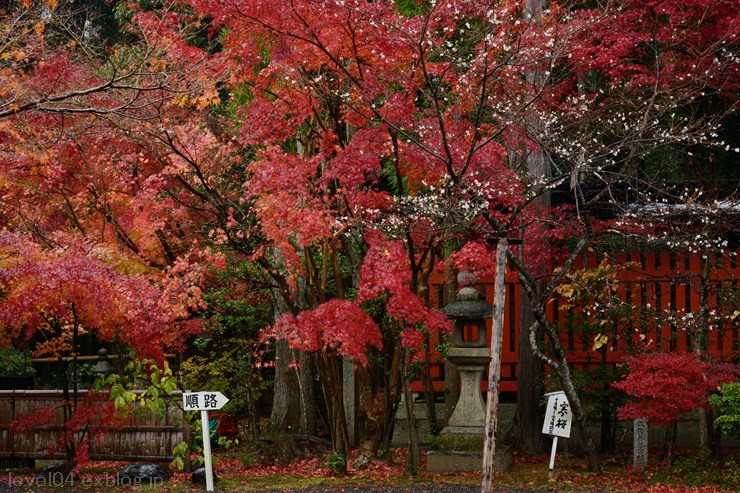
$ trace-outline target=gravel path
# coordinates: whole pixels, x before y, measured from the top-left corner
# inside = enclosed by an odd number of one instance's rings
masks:
[[[269,490],[263,493],[376,493],[480,493],[480,485],[444,484],[431,484],[389,485],[373,486],[312,487],[294,490]],[[498,488],[494,490],[497,493],[554,493],[560,491],[556,488],[538,489],[516,488]],[[568,493],[577,493],[570,489]]]

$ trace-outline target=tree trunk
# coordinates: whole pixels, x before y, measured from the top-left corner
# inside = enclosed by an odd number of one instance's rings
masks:
[[[298,371],[298,380],[300,387],[301,421],[300,432],[310,436],[317,436],[318,408],[316,390],[315,386],[317,378],[315,355],[311,353],[299,352],[300,364]],[[293,351],[294,356],[297,351]]]
[[[294,437],[298,434],[316,434],[317,409],[314,385],[315,367],[313,359],[308,355],[292,350],[286,340],[277,340],[275,348],[275,377],[273,385],[273,401],[270,419],[269,432],[274,437],[278,459],[284,463],[292,461],[296,456]],[[281,291],[273,288],[272,294],[275,320],[290,311]]]
[[[400,402],[403,383],[402,374],[401,376],[402,351],[399,347],[394,345],[391,354],[389,358],[390,362],[386,369],[385,374],[388,375],[385,385],[386,399],[387,407],[385,427],[385,435],[383,441],[386,445],[391,443],[395,420]]]
[[[517,372],[517,399],[515,416],[506,439],[519,451],[531,455],[540,455],[545,453],[544,435],[540,432],[544,416],[541,403],[543,399],[544,365],[529,348],[529,328],[534,324],[534,318],[529,297],[523,289],[520,296],[519,345]],[[526,154],[524,163],[529,174],[536,179],[547,179],[551,174],[548,160],[544,150],[538,146]],[[542,21],[542,0],[524,0],[524,20],[539,27]],[[526,74],[527,81],[536,86],[546,85],[545,67],[533,66]],[[549,192],[544,192],[532,203],[533,207],[545,209],[549,207],[551,202]],[[531,127],[540,131],[541,123],[537,121],[529,121]],[[536,335],[540,342],[544,336],[540,330]],[[522,243],[525,241],[523,229],[521,235]],[[520,245],[519,258],[524,254]]]
[[[67,362],[60,356],[60,366],[62,369],[62,389],[64,401],[62,406],[64,423],[66,424],[71,418],[73,412],[72,403],[72,399],[70,395],[70,389],[69,366]],[[74,458],[76,454],[75,444],[73,438],[69,436],[69,432],[65,426],[63,431],[64,437],[63,437],[65,452],[65,459],[71,462]]]
[[[450,418],[454,412],[455,406],[460,397],[460,377],[457,365],[449,361],[445,361],[445,409],[444,426],[447,426]]]
[[[601,473],[601,466],[599,458],[587,420],[573,383],[565,352],[560,342],[557,328],[546,318],[543,305],[537,303],[535,310],[537,322],[530,332],[530,348],[536,355],[556,371],[563,390],[569,402],[575,423],[580,435],[581,441],[587,461],[589,472]],[[539,348],[534,334],[539,324],[545,324],[546,329],[552,350],[556,355],[554,359],[547,357]]]
[[[664,455],[665,461],[668,466],[672,466],[674,462],[674,452],[676,440],[677,432],[677,424],[674,420],[674,422],[670,424],[666,430],[665,448]]]
[[[542,410],[543,392],[544,366],[542,362],[530,348],[529,339],[529,331],[534,323],[534,318],[529,299],[523,292],[521,296],[520,329],[518,341],[519,347],[517,371],[517,392],[516,409],[514,418],[506,436],[506,442],[512,445],[518,451],[528,455],[541,455],[545,454],[544,436],[541,431],[544,415]],[[538,330],[536,336],[537,341],[542,341],[542,331]]]
[[[293,445],[293,436],[301,429],[301,412],[300,391],[297,372],[289,366],[294,356],[286,340],[278,340],[276,344],[275,365],[275,378],[273,388],[273,399],[269,430],[274,437],[278,459],[284,463],[291,462],[295,457],[295,451]]]
[[[391,443],[393,426],[400,396],[401,382],[400,370],[401,366],[401,349],[392,343],[389,338],[384,343],[385,350],[382,356],[383,364],[381,368],[358,367],[355,372],[360,395],[358,416],[360,437],[360,453],[354,462],[355,467],[361,468],[369,464],[373,459],[377,458],[381,445]]]
[[[375,457],[385,437],[387,405],[386,399],[387,393],[385,387],[375,392],[371,392],[368,387],[364,388],[368,389],[362,392],[360,400],[362,423],[362,439],[360,443],[360,451],[358,459],[356,462],[356,467],[361,467],[368,464]]]
[[[403,390],[406,406],[408,429],[408,449],[406,463],[406,474],[413,476],[418,475],[419,461],[419,439],[414,407],[414,402],[411,390],[411,381],[408,370],[410,365],[410,354],[408,349],[403,349],[403,363],[401,368],[403,384]]]
[[[341,467],[342,471],[346,473],[346,463],[350,449],[347,428],[346,415],[344,409],[341,374],[339,368],[340,357],[333,353],[323,351],[318,353],[316,361],[319,366],[319,372],[323,393],[329,416],[329,424],[331,431],[332,448],[334,453],[343,458],[344,463]]]
[[[615,445],[615,437],[616,431],[615,424],[615,420],[609,407],[609,402],[602,402],[601,407],[601,421],[600,448],[602,452],[610,452],[614,451]]]
[[[588,423],[579,398],[573,384],[569,367],[564,358],[558,362],[557,373],[562,386],[571,407],[573,414],[573,418],[580,434],[588,466],[590,472],[598,473],[602,472],[599,458]]]
[[[567,355],[560,341],[560,334],[558,328],[548,319],[545,308],[549,298],[548,291],[542,291],[536,279],[517,256],[508,254],[508,258],[518,271],[521,284],[532,302],[532,306],[536,322],[529,330],[530,350],[546,364],[555,369],[572,410],[574,421],[581,435],[581,440],[587,460],[589,471],[596,473],[601,473],[601,465],[585,415],[573,383],[567,360]],[[549,341],[550,350],[554,357],[549,357],[541,351],[536,335],[539,326],[543,327]],[[561,271],[566,272],[579,253],[585,248],[586,240],[582,238],[571,254],[570,258],[562,267]],[[556,285],[559,281],[557,277],[550,282]]]
[[[426,416],[430,431],[437,429],[437,419],[435,403],[435,395],[431,373],[431,369],[430,360],[431,356],[430,339],[428,332],[425,336],[425,343],[422,378],[427,415]]]
[[[699,286],[700,292],[699,301],[698,314],[694,330],[695,355],[697,360],[704,361],[708,359],[708,342],[709,293],[710,286],[709,281],[711,272],[712,258],[712,250],[707,247],[702,258],[702,272],[699,278]],[[710,439],[711,427],[706,409],[700,408],[698,425],[699,435],[699,444],[700,448],[711,448],[711,441]]]

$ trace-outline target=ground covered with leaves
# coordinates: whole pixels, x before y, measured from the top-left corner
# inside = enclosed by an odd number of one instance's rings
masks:
[[[228,492],[365,493],[471,493],[480,491],[480,476],[478,472],[455,473],[422,473],[416,477],[404,476],[404,450],[391,450],[386,460],[377,462],[362,471],[350,467],[346,475],[336,476],[327,457],[316,457],[296,461],[288,465],[266,464],[255,460],[255,455],[246,450],[216,451],[214,468],[217,476],[216,491]],[[658,493],[679,492],[708,493],[740,491],[740,451],[730,451],[719,460],[694,451],[682,451],[673,467],[652,463],[645,474],[635,474],[629,466],[627,457],[605,459],[604,474],[596,475],[588,473],[583,460],[571,454],[558,457],[554,477],[548,478],[547,457],[516,456],[510,470],[496,474],[496,492],[581,492]],[[173,471],[169,479],[163,482],[115,485],[115,476],[128,464],[120,462],[92,462],[74,478],[67,476],[51,482],[39,482],[32,470],[8,470],[0,473],[0,491],[24,492],[35,491],[106,491],[112,493],[127,491],[184,493],[204,490],[205,486],[192,484],[190,473]],[[422,471],[425,465],[422,456]]]

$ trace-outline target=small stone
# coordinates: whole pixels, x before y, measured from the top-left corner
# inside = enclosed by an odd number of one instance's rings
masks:
[[[191,477],[193,484],[206,484],[206,471],[205,467],[200,467],[192,472]],[[214,471],[213,475],[213,479],[214,485],[217,481],[217,477]]]
[[[160,484],[170,477],[167,469],[160,465],[156,464],[145,464],[136,464],[130,465],[123,469],[116,477],[118,485],[131,486],[145,484],[149,485],[156,484]]]
[[[353,467],[357,470],[363,470],[369,467],[372,461],[366,454],[361,454],[355,458],[352,463]]]
[[[74,463],[67,461],[61,461],[42,467],[35,477],[36,484],[44,483],[51,486],[62,486],[73,479],[71,475],[72,475],[74,467]]]

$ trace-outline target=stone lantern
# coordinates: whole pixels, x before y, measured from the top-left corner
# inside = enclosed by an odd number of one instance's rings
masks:
[[[94,367],[93,370],[94,375],[100,377],[104,378],[108,376],[111,372],[113,368],[108,361],[108,351],[104,348],[100,348],[98,351],[98,361]]]
[[[457,293],[456,300],[445,307],[443,311],[455,324],[447,359],[458,366],[461,383],[460,396],[446,427],[442,432],[452,449],[479,449],[483,444],[486,410],[480,387],[483,374],[490,358],[490,350],[487,346],[486,320],[492,316],[492,305],[480,298],[477,290],[468,284]],[[458,276],[458,281],[463,284],[467,274],[461,272]]]

